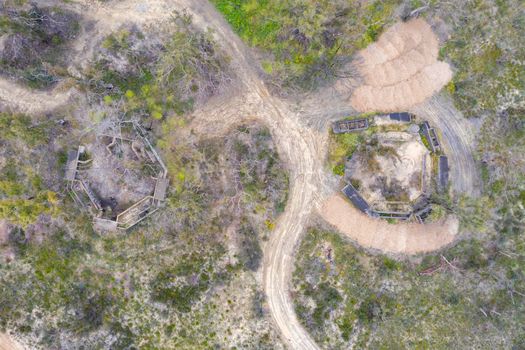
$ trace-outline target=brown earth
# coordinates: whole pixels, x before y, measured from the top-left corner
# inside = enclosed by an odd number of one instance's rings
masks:
[[[18,343],[13,340],[9,335],[2,333],[0,333],[0,350],[25,350],[25,348]]]
[[[324,202],[320,212],[322,217],[341,232],[364,247],[391,253],[412,254],[422,253],[437,250],[453,242],[456,237],[459,223],[456,217],[450,216],[438,222],[427,224],[405,223],[388,224],[385,220],[372,218],[362,213],[340,195],[334,195]]]
[[[437,60],[439,44],[436,36],[429,25],[422,18],[403,23],[397,23],[382,35],[377,42],[370,45],[358,54],[358,69],[364,80],[363,84],[354,91],[350,100],[353,107],[361,112],[380,111],[395,111],[406,110],[414,105],[422,102],[440,90],[452,77],[452,72],[448,64]]]

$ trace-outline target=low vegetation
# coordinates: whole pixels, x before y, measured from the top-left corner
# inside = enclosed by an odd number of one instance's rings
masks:
[[[187,128],[187,112],[213,94],[227,79],[227,58],[217,51],[209,33],[194,32],[186,15],[180,15],[161,32],[129,27],[109,36],[104,42],[90,79],[84,86],[90,108],[80,114],[54,115],[37,119],[8,114],[0,115],[0,267],[0,332],[13,331],[29,344],[46,348],[98,348],[111,349],[154,348],[199,349],[220,348],[267,349],[280,348],[277,334],[270,324],[264,298],[257,280],[264,242],[272,233],[276,219],[286,203],[288,180],[268,130],[258,125],[242,126],[223,138],[201,139]],[[86,124],[92,134],[122,119],[142,120],[149,137],[161,154],[169,170],[170,186],[165,208],[126,234],[93,232],[90,216],[81,212],[69,197],[62,180],[67,150],[87,140]]]
[[[360,132],[354,132],[356,133],[336,134],[331,133],[330,138],[329,145],[328,166],[332,169],[333,173],[340,176],[344,176],[345,165],[346,161],[352,157],[353,153],[357,150],[359,145],[364,141],[364,138]]]
[[[350,343],[359,348],[421,348],[444,349],[461,347],[476,348],[519,348],[523,346],[524,335],[521,325],[524,321],[525,275],[524,242],[517,230],[503,230],[487,250],[484,241],[477,239],[466,240],[445,252],[401,260],[369,254],[355,247],[335,233],[319,229],[311,229],[300,246],[293,281],[296,297],[296,310],[301,321],[322,347],[334,349],[347,349]]]
[[[29,117],[22,115],[14,115],[7,113],[0,113],[0,126],[2,133],[0,140],[0,220],[5,219],[12,223],[25,228],[36,221],[38,217],[44,214],[50,215],[56,213],[58,201],[56,190],[52,190],[48,187],[53,180],[50,176],[43,178],[35,169],[46,166],[46,161],[38,155],[48,149],[46,144],[52,135],[53,125],[35,122]],[[48,160],[53,161],[53,157]]]
[[[126,112],[146,116],[159,120],[174,113],[180,115],[192,110],[196,103],[202,102],[218,91],[219,87],[229,81],[227,66],[229,60],[216,46],[210,33],[205,33],[193,30],[190,15],[176,13],[171,21],[164,23],[162,29],[154,29],[150,28],[146,30],[131,26],[126,26],[105,38],[96,56],[96,63],[88,73],[89,79],[86,87],[93,93],[92,97],[102,99],[108,105],[118,105],[124,103]]]
[[[523,56],[521,37],[523,17],[517,2],[483,0],[465,3],[410,1],[408,13],[416,9],[433,21],[437,15],[447,23],[450,37],[441,51],[442,58],[451,62],[456,72],[453,82],[447,88],[457,106],[467,117],[485,116],[478,142],[478,156],[483,165],[484,193],[480,198],[456,197],[453,202],[448,198],[433,198],[434,209],[430,219],[437,220],[445,211],[452,210],[460,217],[462,231],[470,235],[453,247],[442,252],[409,258],[396,258],[371,254],[355,247],[327,229],[315,227],[309,231],[299,249],[294,278],[296,309],[300,319],[318,342],[326,348],[343,349],[353,344],[355,348],[502,348],[519,349],[525,347],[525,335],[522,328],[525,302],[525,242],[523,234],[525,216],[524,159],[525,151],[523,113],[524,69],[516,57]]]
[[[485,195],[480,201],[495,210],[493,218],[501,219],[501,215],[523,211],[524,183],[525,162],[523,158],[525,153],[524,132],[525,69],[524,63],[515,58],[525,56],[525,49],[522,38],[525,34],[523,12],[515,9],[522,8],[522,4],[518,1],[481,0],[468,3],[431,1],[427,6],[420,1],[412,2],[406,9],[424,8],[423,14],[432,22],[437,16],[447,24],[447,31],[445,35],[449,37],[440,51],[441,58],[450,62],[455,71],[453,81],[445,88],[453,97],[456,107],[467,117],[483,117],[483,124],[478,139],[478,150],[477,155],[482,164],[482,175],[484,182]],[[494,221],[485,219],[485,225],[490,227]]]
[[[346,74],[343,67],[355,51],[366,46],[377,38],[385,26],[395,20],[393,13],[400,1],[395,0],[362,2],[334,1],[312,1],[306,0],[292,1],[212,0],[218,10],[222,12],[235,31],[249,44],[262,50],[262,67],[275,85],[286,88],[310,89],[335,76]]]
[[[442,18],[452,26],[451,38],[447,41],[441,51],[441,57],[451,61],[456,70],[453,82],[448,88],[454,98],[456,105],[467,117],[476,116],[484,116],[500,112],[523,105],[525,86],[525,63],[515,58],[525,56],[525,48],[521,39],[525,33],[524,19],[522,11],[516,10],[523,7],[519,0],[504,1],[490,0],[484,0],[462,4],[453,2],[441,4],[431,11]]]
[[[58,7],[47,7],[34,4],[18,5],[6,3],[0,6],[0,73],[17,79],[34,88],[43,88],[51,86],[68,74],[64,69],[65,63],[64,52],[70,41],[79,33],[79,23],[80,17],[76,14]]]
[[[274,222],[286,197],[287,180],[269,134],[263,127],[240,128],[227,138],[200,141],[188,152],[184,151],[197,139],[163,139],[158,141],[170,142],[170,152],[175,156],[166,158],[171,169],[178,168],[167,208],[126,235],[107,234],[102,236],[92,231],[89,217],[78,213],[67,197],[52,198],[61,209],[60,220],[49,226],[44,218],[53,214],[32,207],[28,214],[39,218],[31,227],[0,212],[9,223],[7,238],[0,241],[2,259],[10,262],[0,264],[0,328],[13,330],[32,343],[47,347],[72,347],[107,348],[156,347],[186,349],[206,349],[210,347],[273,348],[276,336],[267,319],[266,309],[253,273],[259,269],[264,238],[271,234]],[[36,184],[28,185],[20,175],[7,187],[2,180],[2,196],[7,192],[26,197]],[[26,165],[28,171],[43,173],[49,170]],[[3,172],[10,176],[10,169],[3,168]],[[231,147],[231,153],[220,152]],[[42,191],[48,186],[43,182]],[[31,200],[39,201],[38,195]]]

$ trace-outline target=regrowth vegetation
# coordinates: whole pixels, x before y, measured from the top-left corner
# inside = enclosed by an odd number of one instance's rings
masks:
[[[62,207],[62,222],[45,228],[43,237],[41,224],[29,228],[7,217],[9,223],[7,238],[0,241],[3,260],[9,253],[10,263],[0,265],[0,328],[14,330],[28,341],[47,347],[129,348],[134,347],[154,347],[192,349],[215,347],[270,348],[275,341],[275,335],[268,324],[264,307],[252,271],[259,269],[262,239],[272,232],[272,224],[286,195],[287,180],[267,131],[259,126],[233,133],[226,141],[219,139],[197,142],[193,138],[175,142],[170,139],[159,140],[170,143],[170,151],[174,156],[167,159],[170,168],[179,167],[185,176],[178,175],[165,209],[156,217],[125,235],[98,235],[93,232],[88,217],[78,214],[67,197],[56,199],[68,205]],[[18,186],[27,186],[24,178],[17,177],[9,191],[17,191]],[[224,147],[237,147],[229,158],[219,151]],[[41,221],[46,212],[31,211]],[[43,168],[32,169],[28,163],[28,170],[46,172]],[[34,310],[38,310],[37,319],[32,316]],[[197,146],[191,148],[185,142]]]
[[[48,187],[53,181],[53,176],[43,178],[36,169],[47,166],[46,162],[56,162],[57,158],[41,159],[39,153],[48,150],[46,143],[50,141],[50,136],[46,132],[52,132],[52,124],[33,122],[29,117],[22,115],[14,115],[6,113],[0,113],[0,127],[2,131],[0,138],[0,220],[5,219],[14,224],[19,225],[24,228],[35,222],[40,215],[45,214],[50,215],[57,212],[58,200],[56,190],[52,190]]]
[[[82,81],[89,103],[86,113],[68,115],[65,121],[53,116],[45,121],[1,113],[0,159],[0,331],[11,330],[31,344],[49,348],[105,348],[109,349],[152,348],[201,349],[230,347],[262,349],[278,346],[277,336],[269,324],[267,313],[254,272],[260,268],[263,241],[270,235],[277,217],[284,205],[288,183],[286,172],[278,157],[268,130],[253,125],[235,130],[224,139],[202,140],[188,130],[186,113],[210,96],[227,80],[227,58],[217,50],[210,34],[194,31],[187,16],[181,14],[161,30],[127,27],[109,36],[101,45],[99,58],[88,79]],[[165,209],[124,235],[114,234],[101,235],[93,232],[90,216],[82,214],[67,195],[62,181],[67,149],[78,147],[77,140],[88,136],[80,126],[88,125],[91,131],[103,130],[100,125],[117,125],[120,119],[143,120],[149,138],[160,152],[168,168],[171,182]]]
[[[127,112],[149,116],[157,120],[174,113],[180,115],[192,110],[195,103],[202,102],[217,92],[220,86],[229,80],[227,73],[228,58],[218,50],[210,33],[203,33],[192,29],[190,15],[176,13],[171,21],[164,23],[162,29],[148,28],[144,30],[131,26],[125,27],[107,37],[102,43],[94,66],[89,72],[90,79],[87,87],[108,105],[124,103]]]
[[[395,19],[392,15],[400,1],[395,0],[362,2],[334,1],[316,1],[302,0],[290,1],[268,0],[264,1],[246,0],[214,0],[212,1],[240,36],[251,45],[262,50],[266,59],[263,59],[262,67],[275,84],[288,88],[311,88],[325,80],[344,73],[342,68],[356,50],[364,47],[375,40],[386,25]]]
[[[52,85],[68,74],[64,68],[65,64],[64,52],[69,42],[75,37],[79,30],[79,15],[57,7],[45,7],[34,4],[21,6],[11,6],[5,4],[0,6],[0,73],[14,77],[34,88],[44,88]]]
[[[456,105],[467,117],[485,117],[478,142],[478,157],[482,163],[482,177],[484,181],[486,197],[481,200],[494,210],[492,220],[482,219],[486,227],[490,227],[494,220],[513,221],[525,210],[525,189],[524,185],[525,161],[525,104],[525,71],[524,62],[516,58],[525,56],[525,46],[521,38],[525,35],[525,19],[523,5],[520,1],[508,1],[482,0],[463,4],[458,2],[432,3],[428,14],[441,16],[451,28],[450,38],[442,49],[441,54],[444,58],[450,60],[456,71],[453,81],[448,87]]]
[[[299,249],[294,278],[294,290],[297,295],[296,310],[301,321],[323,347],[335,349],[346,349],[351,340],[357,348],[425,348],[442,349],[462,347],[477,348],[521,348],[524,344],[523,324],[525,289],[525,242],[517,229],[503,230],[493,244],[475,239],[465,241],[444,253],[400,261],[383,256],[370,255],[346,242],[336,234],[318,229],[311,229]]]

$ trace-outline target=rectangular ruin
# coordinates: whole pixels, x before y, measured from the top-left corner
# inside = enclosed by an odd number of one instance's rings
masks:
[[[71,181],[75,180],[78,163],[79,154],[77,150],[70,150],[68,153],[67,162],[66,160],[65,176],[65,180],[67,181]]]
[[[159,178],[161,179],[157,179],[154,192],[154,196],[153,196],[155,200],[162,201],[165,199],[168,185],[169,183],[169,179],[163,178]]]
[[[449,170],[448,159],[447,157],[443,155],[439,157],[438,166],[438,191],[443,192],[447,189],[449,180]]]
[[[422,131],[424,135],[427,139],[432,152],[436,153],[441,151],[441,147],[435,129],[431,127],[427,120],[422,125]]]
[[[389,114],[390,119],[395,121],[404,122],[410,123],[412,120],[412,115],[407,112],[400,112],[396,113],[393,113]]]
[[[342,191],[351,202],[360,210],[364,213],[369,214],[370,214],[370,207],[369,205],[358,192],[351,184],[347,184],[343,189]]]
[[[360,118],[362,119],[344,120],[338,121],[333,123],[332,127],[333,133],[338,134],[352,132],[364,130],[369,127],[369,120],[366,118]]]
[[[157,210],[154,206],[153,197],[147,196],[123,212],[118,215],[116,221],[118,228],[123,229],[128,229],[134,226]]]
[[[373,214],[375,214],[374,216],[384,219],[392,219],[403,220],[407,220],[411,217],[412,213],[398,212],[394,212],[378,211],[374,211]]]

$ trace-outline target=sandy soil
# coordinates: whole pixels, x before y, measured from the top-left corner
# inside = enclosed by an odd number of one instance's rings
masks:
[[[321,215],[326,221],[334,226],[341,232],[362,246],[391,253],[412,254],[427,252],[439,249],[453,242],[458,230],[458,221],[453,215],[439,222],[428,224],[403,223],[389,224],[380,219],[374,219],[362,213],[340,195],[334,195],[325,202],[321,209]]]
[[[9,239],[9,228],[8,224],[6,220],[0,220],[0,246],[7,243]]]
[[[26,349],[12,339],[9,335],[2,333],[0,333],[0,350],[24,350]]]
[[[370,45],[359,53],[359,60],[358,69],[365,83],[353,91],[351,98],[351,103],[353,107],[362,112],[377,111],[397,111],[404,110],[422,102],[440,90],[452,77],[452,72],[447,63],[437,61],[438,51],[438,39],[428,24],[423,19],[417,19],[404,23],[399,23],[393,26],[379,38],[377,42]]]
[[[58,90],[50,91],[33,91],[23,87],[11,81],[0,78],[0,110],[8,108],[7,109],[15,110],[22,113],[33,114],[47,113],[68,102],[74,91],[64,92],[59,92]]]
[[[376,209],[388,210],[387,201],[383,195],[382,186],[379,177],[384,178],[388,187],[395,183],[401,185],[403,189],[408,195],[410,201],[412,201],[422,194],[421,177],[423,170],[423,166],[426,166],[425,172],[430,170],[430,163],[429,152],[419,140],[420,136],[404,132],[388,132],[378,134],[379,145],[386,147],[392,147],[396,152],[396,154],[388,154],[382,155],[378,154],[372,155],[375,159],[379,167],[379,171],[373,170],[367,166],[368,160],[371,155],[364,151],[360,151],[356,152],[348,163],[348,170],[351,179],[357,180],[361,183],[360,190],[361,195]]]

